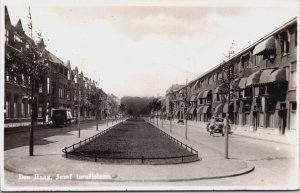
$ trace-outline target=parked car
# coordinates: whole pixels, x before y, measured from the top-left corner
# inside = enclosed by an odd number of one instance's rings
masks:
[[[68,125],[70,126],[73,119],[70,109],[52,109],[51,115],[53,116],[51,116],[52,122],[52,126],[55,127],[62,125],[66,126]]]
[[[211,135],[215,133],[221,133],[223,137],[224,135],[225,130],[224,125],[224,118],[217,117],[213,117],[212,120],[211,118],[207,125],[207,131],[210,132],[210,136]],[[229,134],[233,134],[232,133],[230,125],[228,125],[229,127]]]

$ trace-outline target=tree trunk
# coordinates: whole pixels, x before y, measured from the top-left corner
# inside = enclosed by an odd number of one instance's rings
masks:
[[[97,104],[96,115],[96,125],[97,123],[96,129],[98,132],[98,106]]]
[[[186,115],[185,124],[185,138],[187,141],[187,117]]]
[[[35,120],[33,119],[35,119],[34,102],[34,87],[35,85],[33,80],[31,91],[31,123],[30,132],[29,149],[29,155],[32,156],[34,155],[34,124]]]

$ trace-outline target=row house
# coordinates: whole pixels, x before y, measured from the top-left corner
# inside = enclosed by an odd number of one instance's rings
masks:
[[[32,42],[32,44],[38,45],[44,49],[46,73],[44,73],[36,84],[35,94],[32,100],[28,95],[28,91],[26,94],[22,81],[26,80],[30,81],[30,77],[23,76],[21,81],[17,80],[11,73],[18,64],[17,63],[13,66],[5,65],[5,84],[4,107],[5,126],[18,126],[30,124],[31,114],[31,109],[34,108],[37,113],[35,116],[38,122],[42,122],[44,123],[50,121],[51,113],[51,109],[63,108],[67,108],[71,110],[73,117],[78,117],[78,113],[79,111],[82,119],[91,119],[95,118],[96,107],[91,100],[93,92],[98,89],[101,90],[101,96],[105,97],[101,99],[106,101],[106,93],[99,88],[96,82],[85,76],[81,70],[80,74],[77,67],[72,71],[70,60],[64,62],[44,47],[46,47],[42,39],[36,42],[35,42],[29,37],[24,32],[21,20],[17,22],[16,26],[12,26],[7,8],[5,6],[5,59],[13,58],[16,53],[21,53],[22,49],[26,49],[29,45],[28,42]],[[104,103],[99,106],[99,110],[101,113],[101,118],[104,118],[106,105]],[[34,100],[34,106],[31,108],[31,101]]]
[[[277,133],[283,134],[287,131],[291,131],[296,129],[296,118],[297,102],[296,97],[297,81],[296,77],[297,69],[297,19],[295,18],[285,24],[246,48],[229,59],[194,80],[190,82],[180,89],[167,95],[173,108],[172,115],[178,119],[186,119],[202,122],[206,122],[213,117],[225,117],[227,113],[231,122],[232,123],[244,128],[249,128],[255,131],[259,129],[269,129]],[[224,72],[224,67],[229,67],[231,71],[230,88],[231,97],[228,100],[228,95],[224,91],[227,85],[228,75]]]

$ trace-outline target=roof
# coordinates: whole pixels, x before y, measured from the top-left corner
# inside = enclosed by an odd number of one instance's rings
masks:
[[[64,62],[57,57],[55,55],[48,51],[48,60],[53,63],[64,65]]]
[[[297,17],[294,17],[294,18],[287,22],[271,32],[260,39],[253,43],[249,46],[235,54],[229,59],[224,61],[220,63],[216,66],[212,68],[206,72],[202,74],[185,85],[184,87],[186,87],[192,83],[208,75],[216,70],[218,70],[218,68],[225,65],[226,63],[227,62],[237,58],[244,54],[248,51],[252,49],[259,44],[275,34],[285,28],[296,23],[297,21]]]
[[[10,17],[7,9],[7,6],[5,6],[5,24],[7,24],[11,25]]]
[[[21,32],[24,32],[21,20],[19,19],[16,25],[16,29]]]

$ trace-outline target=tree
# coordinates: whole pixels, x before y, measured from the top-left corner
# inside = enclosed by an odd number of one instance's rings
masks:
[[[92,91],[91,95],[92,105],[93,103],[96,107],[96,129],[98,132],[98,123],[99,117],[98,119],[99,113],[99,108],[101,107],[102,101],[106,100],[105,99],[105,97],[102,93],[102,89],[97,88],[95,85],[93,88],[92,86]]]
[[[157,99],[159,98],[154,98],[149,104],[150,108],[151,106],[151,110],[153,110],[156,114],[157,122],[157,126],[158,124],[158,113],[157,115],[158,111],[162,108],[162,105],[160,100]]]
[[[23,38],[21,43],[19,43],[22,48],[19,52],[17,51],[7,53],[5,57],[5,67],[7,68],[7,72],[13,77],[15,81],[19,83],[20,87],[31,99],[31,121],[29,143],[29,155],[32,156],[34,155],[34,126],[37,116],[37,110],[35,107],[37,100],[39,82],[44,81],[43,77],[47,72],[48,68],[46,60],[47,60],[47,54],[43,40],[40,33],[38,36],[39,41],[36,45],[31,39],[27,38]]]
[[[126,112],[126,107],[124,103],[121,103],[119,106],[119,110],[121,113],[123,118],[124,114],[125,110]]]
[[[236,96],[235,95],[238,90],[238,86],[236,81],[237,77],[237,76],[234,72],[234,64],[232,60],[231,59],[232,54],[234,54],[233,49],[232,51],[233,47],[234,41],[233,41],[229,49],[228,54],[224,56],[227,58],[227,61],[224,61],[223,68],[224,75],[218,82],[219,87],[220,85],[220,94],[224,95],[225,97],[223,101],[226,106],[227,104],[228,109],[228,113],[226,115],[224,128],[225,126],[225,158],[228,159],[228,148],[229,150],[228,144],[229,124],[229,114],[231,110],[230,107],[231,98]]]

